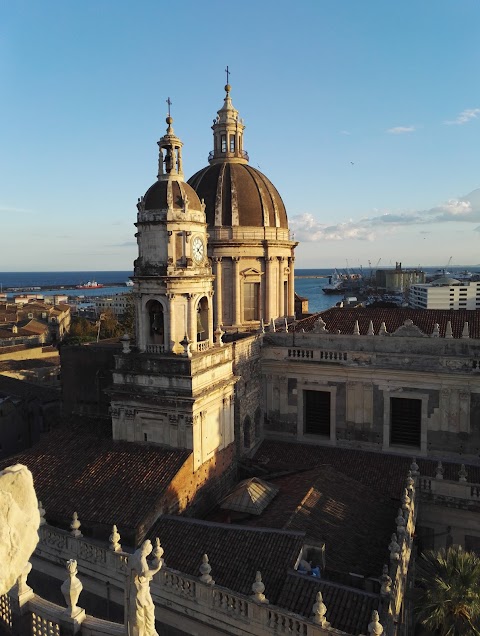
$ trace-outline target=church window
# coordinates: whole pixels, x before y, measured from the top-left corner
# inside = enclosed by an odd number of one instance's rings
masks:
[[[221,135],[221,152],[226,152],[227,150],[227,144],[226,135]]]
[[[391,405],[390,409],[391,419],[391,426],[390,443],[393,445],[400,445],[416,447],[420,447],[421,429],[421,417],[422,403],[420,399],[400,398],[391,398]]]
[[[244,321],[250,321],[259,320],[259,301],[260,283],[253,283],[245,282],[244,285]]]
[[[235,152],[235,135],[230,135],[230,152]]]
[[[331,405],[331,393],[326,391],[304,391],[304,433],[330,437]]]

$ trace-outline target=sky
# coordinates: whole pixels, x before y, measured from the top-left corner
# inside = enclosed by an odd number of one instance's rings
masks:
[[[266,174],[278,189],[286,205],[291,230],[300,243],[296,251],[296,268],[344,267],[373,264],[440,265],[480,265],[480,49],[478,42],[480,7],[478,0],[296,0],[245,0],[235,3],[217,0],[85,0],[78,2],[43,0],[0,0],[0,271],[129,270],[136,255],[135,229],[136,201],[156,179],[158,150],[156,142],[165,132],[166,98],[171,97],[175,131],[184,143],[184,170],[187,178],[206,165],[212,145],[211,122],[224,101],[225,66],[231,70],[232,99],[246,125],[244,144],[252,165]]]

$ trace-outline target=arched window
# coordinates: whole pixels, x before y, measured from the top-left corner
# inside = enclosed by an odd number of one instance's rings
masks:
[[[208,326],[208,313],[209,309],[208,304],[208,299],[204,296],[199,302],[197,306],[197,342],[204,341],[209,339]]]
[[[154,300],[149,300],[146,306],[148,323],[148,331],[147,333],[150,343],[155,344],[164,344],[164,316],[162,304],[158,301]]]

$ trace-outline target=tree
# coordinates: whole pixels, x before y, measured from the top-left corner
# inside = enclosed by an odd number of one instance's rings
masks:
[[[430,551],[423,553],[417,565],[417,581],[420,587],[420,592],[416,604],[416,614],[418,619],[424,626],[435,634],[443,636],[480,636],[480,558],[471,552],[466,552],[459,546],[453,546],[446,550]]]

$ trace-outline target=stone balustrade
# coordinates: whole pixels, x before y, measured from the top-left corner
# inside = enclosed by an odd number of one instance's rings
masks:
[[[187,631],[198,631],[198,624],[207,625],[212,636],[228,633],[244,636],[267,636],[281,634],[297,636],[343,636],[344,632],[328,627],[323,627],[304,617],[296,615],[267,603],[259,603],[251,598],[213,584],[205,584],[198,578],[184,574],[164,566],[155,576],[151,585],[151,593],[155,606],[157,620]],[[123,593],[127,572],[128,553],[105,548],[82,537],[76,538],[66,531],[45,524],[39,528],[40,541],[32,559],[35,568],[57,578],[64,574],[64,564],[68,559],[75,558],[78,566],[78,572],[85,589],[107,599],[107,580],[110,599],[123,605]],[[88,617],[83,620],[80,633],[93,636],[125,633],[114,630],[120,628],[116,624]],[[38,608],[38,616],[55,624],[64,608],[53,609],[52,603]],[[7,624],[9,609],[4,597],[0,602],[0,620],[3,625]],[[57,636],[55,631],[39,632],[39,636]],[[255,576],[253,571],[252,582]]]
[[[421,477],[419,480],[419,489],[422,494],[436,498],[447,498],[480,503],[480,485],[462,481],[441,480],[433,477]]]
[[[146,347],[146,352],[152,354],[162,354],[166,352],[166,345],[160,344],[147,344]]]

